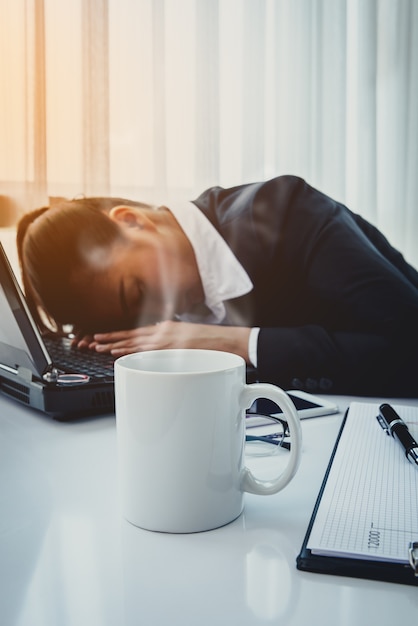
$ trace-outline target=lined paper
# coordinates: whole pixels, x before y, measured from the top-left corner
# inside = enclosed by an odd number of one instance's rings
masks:
[[[386,435],[376,418],[380,404],[352,402],[351,404],[310,535],[307,547],[315,554],[407,563],[409,543],[418,540],[418,468],[407,460],[403,449],[395,439]],[[414,438],[418,440],[418,408],[392,405],[407,424]]]

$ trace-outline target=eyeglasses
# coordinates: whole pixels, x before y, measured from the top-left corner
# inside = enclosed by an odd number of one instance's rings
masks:
[[[286,440],[290,435],[288,424],[285,420],[270,414],[254,413],[248,412],[246,416],[246,450],[252,456],[262,456],[276,454],[279,450],[290,450],[290,442]]]

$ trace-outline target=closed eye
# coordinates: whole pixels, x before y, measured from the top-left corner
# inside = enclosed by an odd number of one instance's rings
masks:
[[[143,287],[141,281],[136,277],[132,291],[131,300],[131,307],[133,311],[137,313],[140,309],[143,303]]]
[[[141,281],[136,277],[123,278],[120,282],[119,291],[119,298],[121,307],[124,317],[131,318],[137,315],[143,303],[143,289]]]

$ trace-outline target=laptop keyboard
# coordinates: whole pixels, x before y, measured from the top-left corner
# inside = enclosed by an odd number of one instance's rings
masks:
[[[45,337],[44,341],[55,367],[63,372],[70,373],[79,373],[88,375],[91,377],[109,380],[114,378],[114,358],[107,354],[101,354],[93,351],[81,350],[71,347],[71,340],[66,338],[55,339],[50,337]]]

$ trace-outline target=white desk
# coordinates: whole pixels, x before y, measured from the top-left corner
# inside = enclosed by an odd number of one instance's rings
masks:
[[[2,397],[0,403],[0,590],[1,623],[5,626],[196,626],[310,625],[385,626],[415,621],[418,610],[418,589],[409,586],[299,572],[295,564],[342,418],[342,414],[303,421],[303,459],[297,476],[282,493],[267,497],[247,495],[244,513],[238,520],[220,529],[193,535],[164,535],[138,529],[121,518],[118,507],[115,423],[112,415],[67,424],[55,422]],[[335,398],[343,412],[350,398]]]

